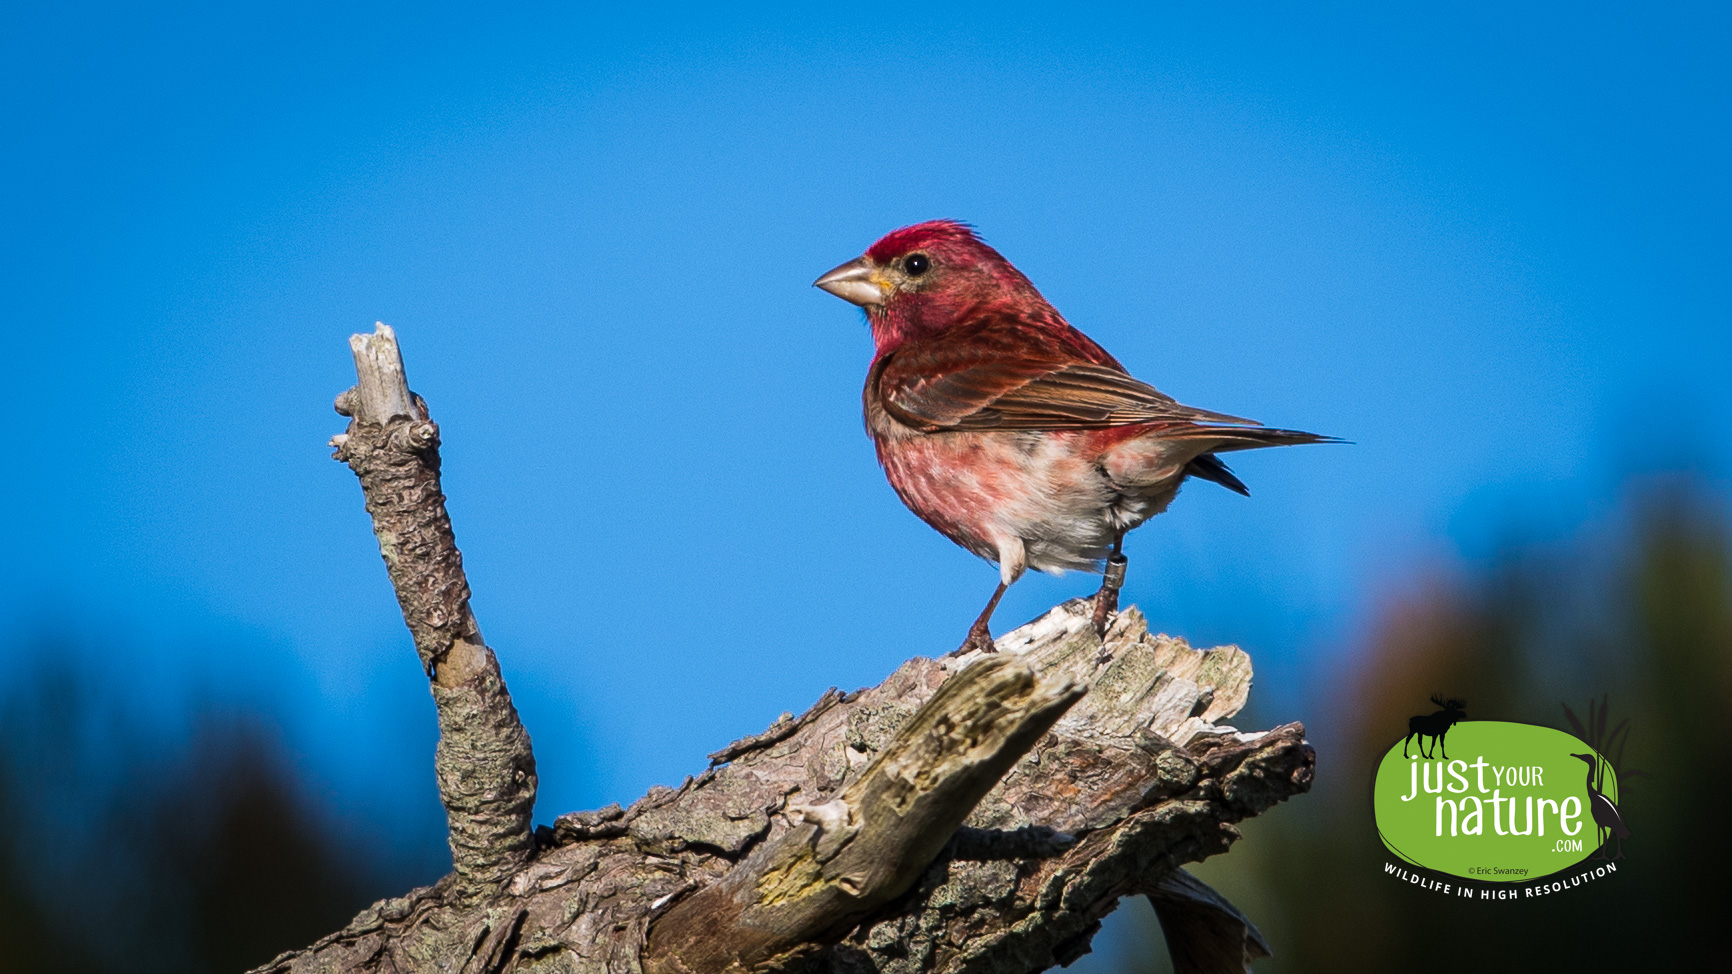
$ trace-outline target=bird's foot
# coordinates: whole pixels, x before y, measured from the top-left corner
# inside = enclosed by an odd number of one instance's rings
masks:
[[[1110,624],[1110,618],[1117,610],[1117,593],[1103,591],[1096,594],[1093,600],[1094,604],[1092,621],[1093,627],[1099,637],[1103,639]]]
[[[1108,558],[1101,587],[1093,599],[1094,605],[1092,622],[1098,637],[1104,638],[1112,617],[1118,610],[1118,597],[1126,572],[1127,560],[1124,556],[1115,554]]]
[[[949,654],[951,658],[965,655],[971,652],[997,653],[995,643],[988,629],[984,626],[976,625],[970,629],[967,637],[958,649]]]

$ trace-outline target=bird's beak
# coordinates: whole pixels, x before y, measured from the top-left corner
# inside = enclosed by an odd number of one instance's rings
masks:
[[[863,307],[884,305],[891,284],[863,257],[838,266],[814,281],[815,286],[849,302]]]

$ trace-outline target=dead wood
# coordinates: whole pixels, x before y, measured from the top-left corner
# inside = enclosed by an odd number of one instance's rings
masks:
[[[1069,602],[998,640],[999,653],[907,661],[878,686],[847,694],[829,690],[808,712],[716,752],[711,767],[676,788],[655,788],[631,806],[567,814],[530,833],[535,775],[528,741],[473,617],[438,483],[438,434],[420,400],[378,378],[403,375],[389,328],[354,340],[363,382],[338,402],[355,420],[334,445],[359,476],[392,581],[433,689],[442,729],[436,768],[451,827],[455,871],[439,883],[369,907],[343,930],[259,968],[260,972],[444,971],[699,974],[800,969],[851,974],[949,971],[1027,974],[1076,959],[1121,897],[1142,894],[1154,901],[1181,971],[1238,972],[1268,949],[1249,921],[1179,866],[1224,851],[1239,835],[1233,824],[1309,788],[1315,756],[1297,723],[1248,735],[1220,723],[1242,708],[1251,685],[1250,659],[1234,646],[1197,651],[1182,640],[1150,633],[1135,608],[1118,613],[1104,641],[1095,635],[1088,601]]]

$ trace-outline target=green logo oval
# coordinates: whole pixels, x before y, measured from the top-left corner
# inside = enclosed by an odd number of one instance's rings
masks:
[[[1384,846],[1408,863],[1458,877],[1491,882],[1523,882],[1561,871],[1595,854],[1604,840],[1607,809],[1616,816],[1617,782],[1601,757],[1577,737],[1552,728],[1500,721],[1461,721],[1447,731],[1447,759],[1441,746],[1422,750],[1423,741],[1397,742],[1381,760],[1374,783],[1374,815]]]

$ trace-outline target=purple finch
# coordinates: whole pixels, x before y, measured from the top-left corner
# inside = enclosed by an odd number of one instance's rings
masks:
[[[1104,572],[1092,619],[1103,636],[1124,577],[1123,535],[1167,508],[1187,476],[1209,480],[1245,495],[1249,491],[1215,454],[1260,447],[1335,441],[1317,434],[1258,426],[1254,421],[1185,406],[1129,375],[1117,360],[1065,320],[1021,273],[963,223],[934,220],[894,231],[873,244],[863,256],[823,274],[814,285],[865,309],[876,348],[863,393],[866,425],[890,484],[909,509],[956,544],[1000,566],[1000,583],[959,650],[993,650],[989,618],[1006,589],[1029,568],[1055,573],[1070,569]]]

